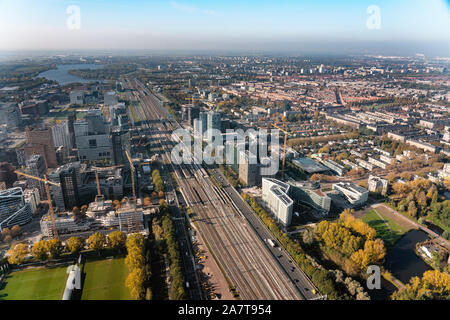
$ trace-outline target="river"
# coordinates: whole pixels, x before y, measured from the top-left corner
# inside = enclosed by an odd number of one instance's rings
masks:
[[[49,70],[41,73],[36,77],[43,77],[47,79],[57,81],[61,85],[65,85],[71,83],[86,83],[92,81],[97,81],[94,79],[84,79],[80,77],[69,74],[68,71],[72,70],[81,69],[102,69],[105,65],[95,64],[69,64],[67,65],[56,65],[57,69]]]

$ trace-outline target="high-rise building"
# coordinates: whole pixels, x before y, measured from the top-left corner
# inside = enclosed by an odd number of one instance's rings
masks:
[[[254,186],[259,184],[260,177],[259,172],[259,168],[256,155],[252,154],[248,150],[244,151],[241,151],[239,157],[239,179],[248,186]]]
[[[76,91],[71,91],[69,95],[70,99],[70,104],[73,105],[82,105],[84,102],[84,93],[83,91],[75,90]]]
[[[31,221],[32,217],[32,213],[30,205],[25,200],[23,189],[19,187],[0,191],[0,231],[4,228],[10,228],[16,225],[23,225]]]
[[[220,131],[221,129],[221,117],[220,113],[213,111],[211,111],[207,113],[207,130],[215,129]],[[209,142],[212,142],[212,132],[209,132],[207,138]]]
[[[117,165],[127,163],[127,158],[125,152],[126,151],[130,152],[131,148],[130,141],[130,133],[126,131],[125,131],[116,130],[112,132],[112,140],[113,156],[114,164]]]
[[[75,122],[74,126],[75,136],[79,159],[82,161],[103,160],[111,160],[113,156],[112,139],[111,140],[110,128],[103,115],[99,109],[91,109],[86,116],[85,120]]]
[[[54,182],[60,183],[60,187],[52,185],[51,188],[52,197],[54,201],[57,208],[62,211],[67,210],[71,210],[80,203],[79,190],[79,186],[81,182],[81,175],[80,177],[81,166],[80,162],[74,162],[57,168],[49,174],[49,179]]]
[[[37,177],[42,178],[46,172],[47,167],[46,167],[44,158],[41,154],[37,154],[30,157],[26,162],[26,169],[27,173],[33,176]],[[46,192],[45,193],[44,183],[30,178],[28,181],[28,185],[34,187],[38,188],[40,195],[41,199],[47,199]]]
[[[47,168],[55,168],[58,166],[56,156],[55,146],[52,132],[51,128],[43,129],[31,129],[27,128],[26,130],[27,144],[24,148],[26,157],[27,159],[34,155],[39,154],[43,156],[46,164]]]
[[[14,172],[14,168],[10,163],[6,162],[2,162],[1,164],[0,162],[0,182],[4,182],[6,186],[6,187],[10,188],[17,179],[17,175]]]
[[[52,132],[54,143],[54,144],[56,148],[63,147],[66,154],[67,155],[69,155],[72,148],[72,146],[70,134],[69,129],[69,125],[68,121],[64,121],[52,126]]]
[[[281,222],[286,226],[288,226],[291,224],[294,201],[288,195],[290,187],[289,185],[278,180],[269,178],[262,178],[262,199],[267,206],[270,210],[277,218]]]

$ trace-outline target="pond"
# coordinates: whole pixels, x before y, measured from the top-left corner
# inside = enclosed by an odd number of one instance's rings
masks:
[[[385,267],[397,278],[404,283],[408,283],[411,278],[415,276],[421,277],[425,271],[433,269],[427,265],[424,261],[415,254],[415,248],[417,243],[422,242],[428,239],[428,235],[424,231],[418,230],[411,230],[402,237],[387,253]]]
[[[95,79],[84,79],[80,77],[72,75],[68,73],[70,70],[83,69],[102,69],[105,65],[95,64],[69,64],[67,65],[56,65],[57,69],[49,70],[41,73],[36,77],[43,77],[49,80],[57,81],[61,85],[65,85],[71,83],[87,83],[91,81],[95,81]]]

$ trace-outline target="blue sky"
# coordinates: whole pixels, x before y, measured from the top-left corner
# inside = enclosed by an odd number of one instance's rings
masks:
[[[176,49],[201,50],[307,50],[344,52],[349,50],[372,51],[390,51],[394,54],[402,50],[435,52],[436,54],[450,56],[450,20],[449,1],[435,0],[352,0],[348,1],[238,0],[130,0],[126,1],[110,0],[80,0],[76,1],[54,0],[0,0],[0,49],[147,49],[170,50]],[[77,5],[80,9],[81,29],[69,30],[66,25],[68,17],[66,10],[69,5]],[[368,29],[366,23],[370,15],[366,10],[371,5],[377,5],[380,10],[381,29]]]

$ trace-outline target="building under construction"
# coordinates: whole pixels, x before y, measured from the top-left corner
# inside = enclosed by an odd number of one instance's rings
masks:
[[[67,213],[61,214],[55,217],[56,228],[59,235],[70,234],[98,230],[119,230],[126,233],[142,232],[144,230],[143,219],[144,214],[150,214],[151,210],[142,210],[138,201],[138,208],[135,210],[132,204],[125,202],[121,203],[121,207],[114,210],[112,200],[105,201],[100,199],[89,204],[86,218],[78,219],[71,213]],[[48,215],[44,215],[40,222],[41,230],[43,237],[53,237],[52,221]]]

